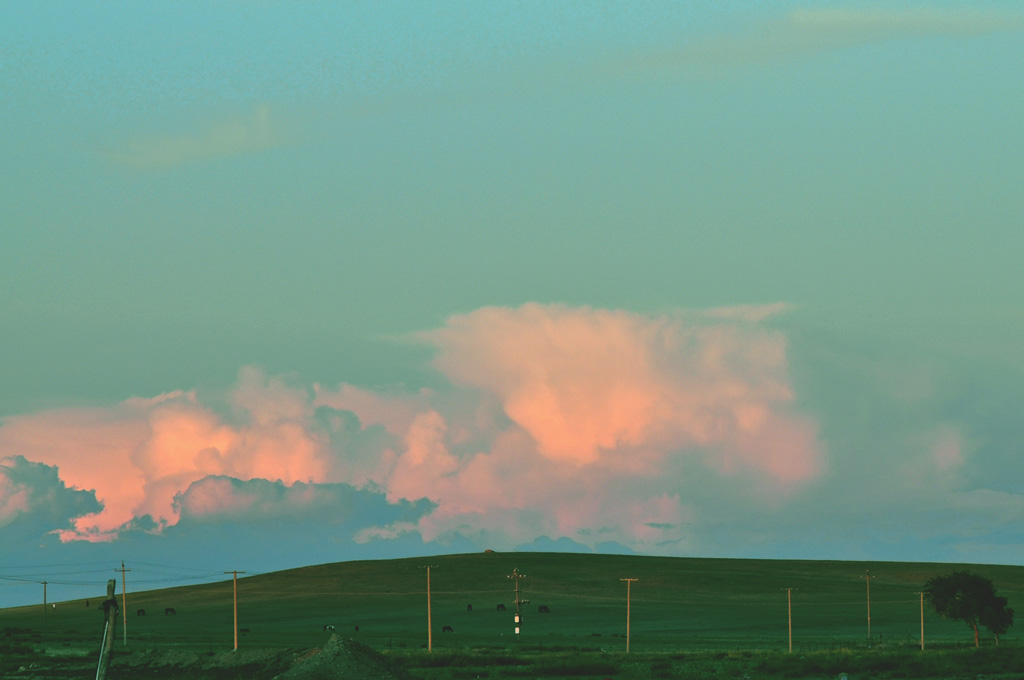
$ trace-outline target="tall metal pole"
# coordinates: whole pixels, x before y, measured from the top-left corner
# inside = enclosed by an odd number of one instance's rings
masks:
[[[233,574],[233,609],[234,631],[234,651],[237,651],[238,647],[238,609],[237,586],[237,575],[240,573],[244,574],[247,572],[241,571],[225,571],[224,574]]]
[[[114,571],[120,571],[122,575],[122,604],[123,626],[123,644],[127,645],[127,618],[126,595],[125,572],[131,570],[125,568],[124,562],[122,561],[120,569],[115,568]]]
[[[630,650],[630,630],[631,588],[631,583],[638,580],[638,578],[620,578],[620,581],[625,581],[627,584],[627,620],[626,653],[628,654]]]
[[[869,647],[871,642],[871,625],[870,602],[870,580],[872,577],[869,570],[865,570],[865,575],[861,578],[865,578],[867,586],[867,636]]]
[[[47,581],[44,580],[42,583],[43,587],[43,635],[44,639],[46,638],[47,628]]]
[[[428,625],[428,652],[432,653],[432,626],[431,603],[431,591],[430,568],[438,565],[421,565],[420,568],[425,568],[427,576],[427,615]]]

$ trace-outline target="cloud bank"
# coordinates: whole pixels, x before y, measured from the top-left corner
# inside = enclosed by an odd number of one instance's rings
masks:
[[[60,527],[68,525],[74,517],[100,510],[93,492],[71,489],[59,478],[56,467],[26,460],[23,456],[8,456],[0,459],[0,529],[21,522],[41,523],[45,527],[55,526]]]
[[[61,483],[94,495],[101,507],[80,508],[69,520],[51,527],[64,541],[105,541],[142,526],[157,533],[183,520],[228,522],[242,516],[267,518],[343,506],[361,493],[377,493],[376,508],[347,529],[350,539],[366,542],[415,533],[425,541],[449,542],[467,539],[505,548],[543,536],[568,539],[590,546],[610,541],[638,550],[685,544],[688,524],[697,520],[686,499],[686,481],[696,469],[734,482],[737,489],[760,489],[783,495],[814,480],[823,471],[823,456],[813,420],[797,412],[787,370],[785,337],[763,323],[782,307],[742,308],[655,316],[583,307],[530,304],[517,308],[486,308],[450,318],[444,326],[415,336],[436,349],[434,366],[451,386],[440,391],[371,390],[350,385],[305,387],[247,366],[219,410],[193,392],[175,391],[145,399],[133,398],[108,408],[58,410],[7,418],[0,429],[0,451],[59,473]],[[23,495],[7,490],[7,515],[27,505]]]

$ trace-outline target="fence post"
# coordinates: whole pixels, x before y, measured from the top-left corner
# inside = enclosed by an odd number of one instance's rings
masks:
[[[109,579],[107,585],[107,599],[103,602],[104,616],[104,627],[100,653],[96,676],[96,680],[105,680],[112,653],[116,629],[117,617],[119,608],[115,594],[116,586],[116,579]]]

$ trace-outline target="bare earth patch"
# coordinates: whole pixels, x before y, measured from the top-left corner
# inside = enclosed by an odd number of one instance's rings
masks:
[[[275,680],[404,680],[407,675],[379,653],[359,642],[333,635],[322,648],[280,650],[276,649],[250,649],[235,651],[208,653],[185,650],[159,649],[136,652],[113,658],[109,674],[111,680],[144,676],[171,679],[177,676],[193,678],[263,678]]]

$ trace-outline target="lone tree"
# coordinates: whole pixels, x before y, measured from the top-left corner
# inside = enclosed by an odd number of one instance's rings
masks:
[[[979,625],[987,628],[995,637],[997,645],[1000,634],[1004,634],[1013,622],[1013,610],[1007,606],[1007,599],[996,594],[994,586],[990,579],[967,572],[955,572],[949,575],[932,577],[924,586],[925,597],[937,613],[944,618],[965,622],[973,630],[975,646],[979,647]]]

